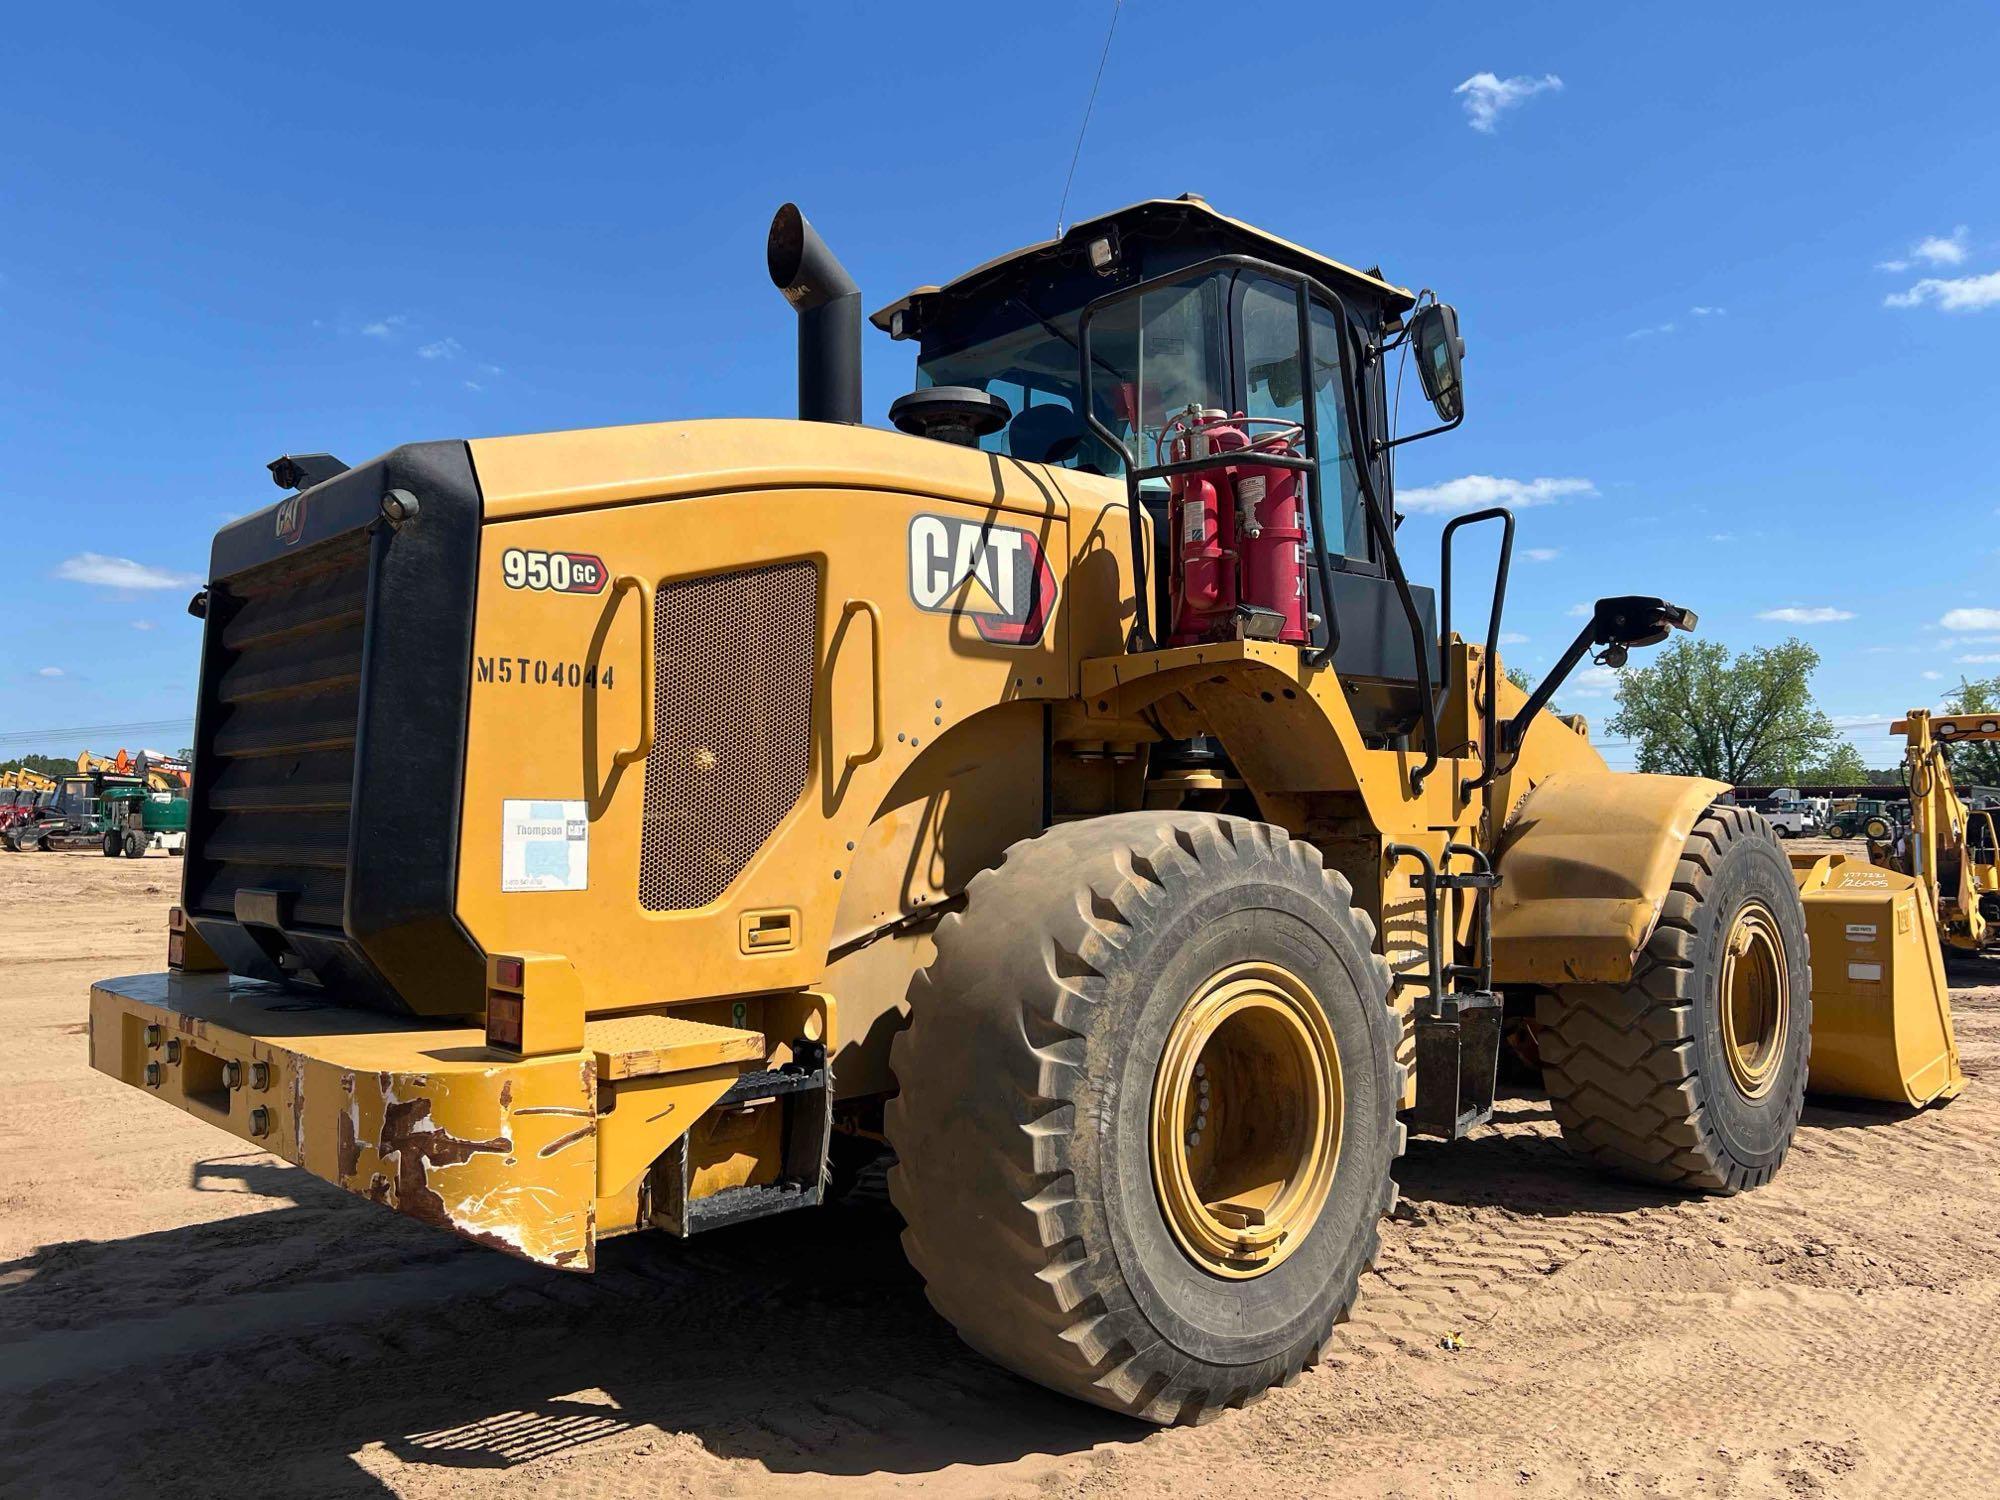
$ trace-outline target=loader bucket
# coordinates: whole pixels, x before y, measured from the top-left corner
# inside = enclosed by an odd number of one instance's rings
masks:
[[[1806,915],[1811,952],[1813,1023],[1808,1087],[1812,1092],[1919,1106],[1955,1096],[1963,1087],[1935,914],[1922,886],[1911,876],[1845,855],[1794,856],[1794,869]]]

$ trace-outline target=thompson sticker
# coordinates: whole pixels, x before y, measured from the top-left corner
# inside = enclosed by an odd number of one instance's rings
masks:
[[[502,892],[581,891],[588,888],[588,827],[586,803],[578,800],[503,799]]]
[[[912,518],[908,537],[910,594],[919,609],[962,617],[971,621],[984,641],[1024,648],[1038,644],[1057,601],[1057,583],[1037,536],[1021,528],[942,515],[918,514]]]

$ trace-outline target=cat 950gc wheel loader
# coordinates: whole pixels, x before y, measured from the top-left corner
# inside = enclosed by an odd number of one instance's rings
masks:
[[[1442,432],[1464,415],[1455,311],[1185,199],[1144,202],[895,301],[871,321],[917,349],[918,387],[890,408],[895,431],[861,426],[858,290],[794,207],[769,232],[769,271],[798,314],[800,421],[702,421],[410,445],[353,468],[316,453],[271,466],[291,495],[219,533],[209,569],[190,832],[166,971],[93,988],[94,1066],[384,1206],[549,1266],[590,1270],[601,1240],[647,1228],[683,1237],[821,1203],[832,1157],[860,1143],[894,1148],[890,1187],[933,1303],[979,1351],[1047,1386],[1161,1423],[1237,1405],[1313,1363],[1373,1255],[1407,1130],[1457,1139],[1489,1118],[1503,1025],[1532,1026],[1563,1133],[1593,1163],[1651,1181],[1722,1194],[1763,1183],[1782,1162],[1820,1054],[1867,1056],[1879,1092],[1919,1104],[1958,1087],[1932,924],[1897,873],[1850,861],[1801,885],[1770,827],[1707,781],[1615,773],[1548,697],[1587,654],[1612,665],[1695,618],[1657,597],[1605,597],[1534,694],[1507,682],[1496,651],[1514,517],[1495,508],[1447,524],[1436,590],[1410,581],[1396,544],[1391,471],[1389,429],[1384,366],[1412,355]],[[1500,572],[1477,640],[1452,629],[1453,543],[1472,525],[1496,528]],[[1838,975],[1838,1035],[1814,991]]]

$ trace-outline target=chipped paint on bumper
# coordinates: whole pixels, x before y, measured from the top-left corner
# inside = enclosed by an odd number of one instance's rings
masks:
[[[493,1055],[477,1027],[439,1027],[328,1004],[300,991],[213,974],[161,973],[102,981],[91,992],[91,1065],[371,1201],[538,1263],[587,1271],[594,1262],[597,1134],[596,1067],[588,1051],[513,1062]]]

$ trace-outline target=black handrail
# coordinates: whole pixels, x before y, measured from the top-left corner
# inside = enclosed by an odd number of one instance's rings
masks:
[[[1339,629],[1332,596],[1332,566],[1326,546],[1316,404],[1311,398],[1312,348],[1310,289],[1323,289],[1309,277],[1249,256],[1223,255],[1119,289],[1089,303],[1080,313],[1078,331],[1079,389],[1085,423],[1101,440],[1124,457],[1135,597],[1134,626],[1128,644],[1134,650],[1151,649],[1150,594],[1143,555],[1142,506],[1138,485],[1144,480],[1230,465],[1240,458],[1228,453],[1146,467],[1096,415],[1091,378],[1090,324],[1102,310],[1167,285],[1181,283],[1217,268],[1249,269],[1292,286],[1296,296],[1304,390],[1304,457],[1273,465],[1301,469],[1307,476],[1307,499],[1313,534],[1314,563],[1320,580],[1328,643],[1313,654],[1314,666],[1326,665],[1339,641]],[[1260,464],[1282,455],[1258,455]]]
[[[1516,517],[1507,507],[1493,507],[1455,517],[1445,526],[1441,542],[1440,595],[1439,674],[1441,684],[1449,677],[1448,646],[1451,635],[1451,584],[1454,534],[1462,527],[1499,518],[1505,523],[1485,644],[1485,676],[1481,707],[1484,742],[1480,775],[1462,784],[1462,792],[1482,788],[1494,779],[1499,748],[1497,734],[1497,647],[1506,589],[1509,577]]]
[[[1084,421],[1096,435],[1125,459],[1135,592],[1135,621],[1128,645],[1135,650],[1151,649],[1149,595],[1143,559],[1139,482],[1169,473],[1171,466],[1140,468],[1122,440],[1097,418],[1091,380],[1090,324],[1104,308],[1221,268],[1250,270],[1293,288],[1297,305],[1305,432],[1307,488],[1316,572],[1320,581],[1328,641],[1308,656],[1315,668],[1330,664],[1340,639],[1322,501],[1323,477],[1313,385],[1314,370],[1311,301],[1317,295],[1338,313],[1340,328],[1352,339],[1354,325],[1343,297],[1309,275],[1248,256],[1222,254],[1115,291],[1090,303],[1080,312],[1078,333],[1079,381]],[[1430,648],[1373,479],[1372,461],[1359,413],[1356,381],[1348,378],[1353,350],[1343,347],[1339,373],[1344,423],[1368,522],[1410,627],[1426,741],[1425,761],[1410,773],[1412,790],[1419,789],[1439,760],[1437,719],[1429,668]],[[1221,467],[1235,460],[1228,454],[1181,462],[1191,467]]]
[[[1414,858],[1422,868],[1420,888],[1424,897],[1426,929],[1426,949],[1429,965],[1429,1016],[1435,1018],[1442,1012],[1444,976],[1437,868],[1430,855],[1419,846],[1397,843],[1384,845],[1385,875],[1404,857]]]

